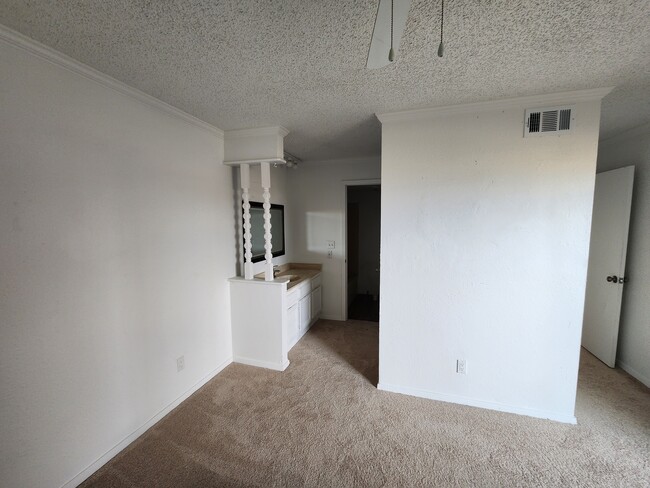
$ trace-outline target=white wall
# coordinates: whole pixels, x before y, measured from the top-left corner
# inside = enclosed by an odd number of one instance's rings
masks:
[[[622,310],[617,358],[617,364],[648,386],[650,385],[650,316],[650,252],[650,170],[650,123],[611,139],[601,142],[598,155],[598,172],[635,164],[635,178],[626,269],[626,276],[630,275],[630,282],[625,285]]]
[[[288,184],[290,191],[291,213],[291,232],[292,260],[297,262],[318,263],[323,264],[323,306],[321,317],[337,320],[344,320],[343,299],[343,281],[345,277],[344,251],[345,191],[344,181],[352,180],[375,179],[380,177],[380,158],[357,159],[303,163],[295,170],[287,170]],[[332,259],[327,258],[327,240],[334,240],[336,244]]]
[[[573,422],[600,114],[600,100],[576,103],[575,131],[570,135],[523,138],[524,109],[575,101],[571,98],[556,100],[523,99],[393,117],[382,117],[382,211],[379,388],[425,397]],[[467,360],[467,375],[456,374],[456,359]]]
[[[224,147],[218,133],[153,101],[145,103],[146,96],[130,96],[105,85],[122,86],[110,80],[103,84],[78,74],[79,66],[65,60],[66,69],[0,39],[0,322],[1,326],[0,355],[0,477],[2,486],[51,487],[78,483],[136,435],[160,413],[228,363],[232,356],[227,278],[235,271],[231,169],[220,165]],[[176,358],[185,356],[185,369],[177,374]]]

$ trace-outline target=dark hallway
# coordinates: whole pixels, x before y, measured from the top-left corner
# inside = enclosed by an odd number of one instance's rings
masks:
[[[347,188],[347,248],[348,270],[347,281],[348,319],[379,322],[380,244],[380,232],[381,186],[377,185],[351,186]]]

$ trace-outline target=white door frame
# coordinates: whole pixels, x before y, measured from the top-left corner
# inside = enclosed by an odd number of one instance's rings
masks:
[[[343,257],[344,269],[342,282],[342,312],[343,320],[347,322],[348,316],[348,309],[347,286],[348,277],[347,242],[347,202],[347,191],[349,186],[360,186],[381,185],[381,179],[376,179],[343,180],[343,200],[344,204],[342,233],[343,253]]]

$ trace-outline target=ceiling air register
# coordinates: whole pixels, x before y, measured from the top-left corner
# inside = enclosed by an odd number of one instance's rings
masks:
[[[570,133],[573,128],[575,121],[574,107],[570,106],[566,107],[555,107],[539,109],[527,109],[525,113],[525,119],[524,136],[556,134],[557,135]]]

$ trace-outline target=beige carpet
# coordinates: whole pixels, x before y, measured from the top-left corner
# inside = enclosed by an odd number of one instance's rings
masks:
[[[329,487],[367,486],[378,487],[427,486],[563,486],[650,487],[650,391],[625,373],[609,369],[583,350],[577,408],[578,426],[574,426],[377,391],[378,325],[364,322],[340,323],[320,320],[290,353],[291,365],[283,374],[236,364],[231,365],[89,479],[83,486],[92,487],[316,486]]]

